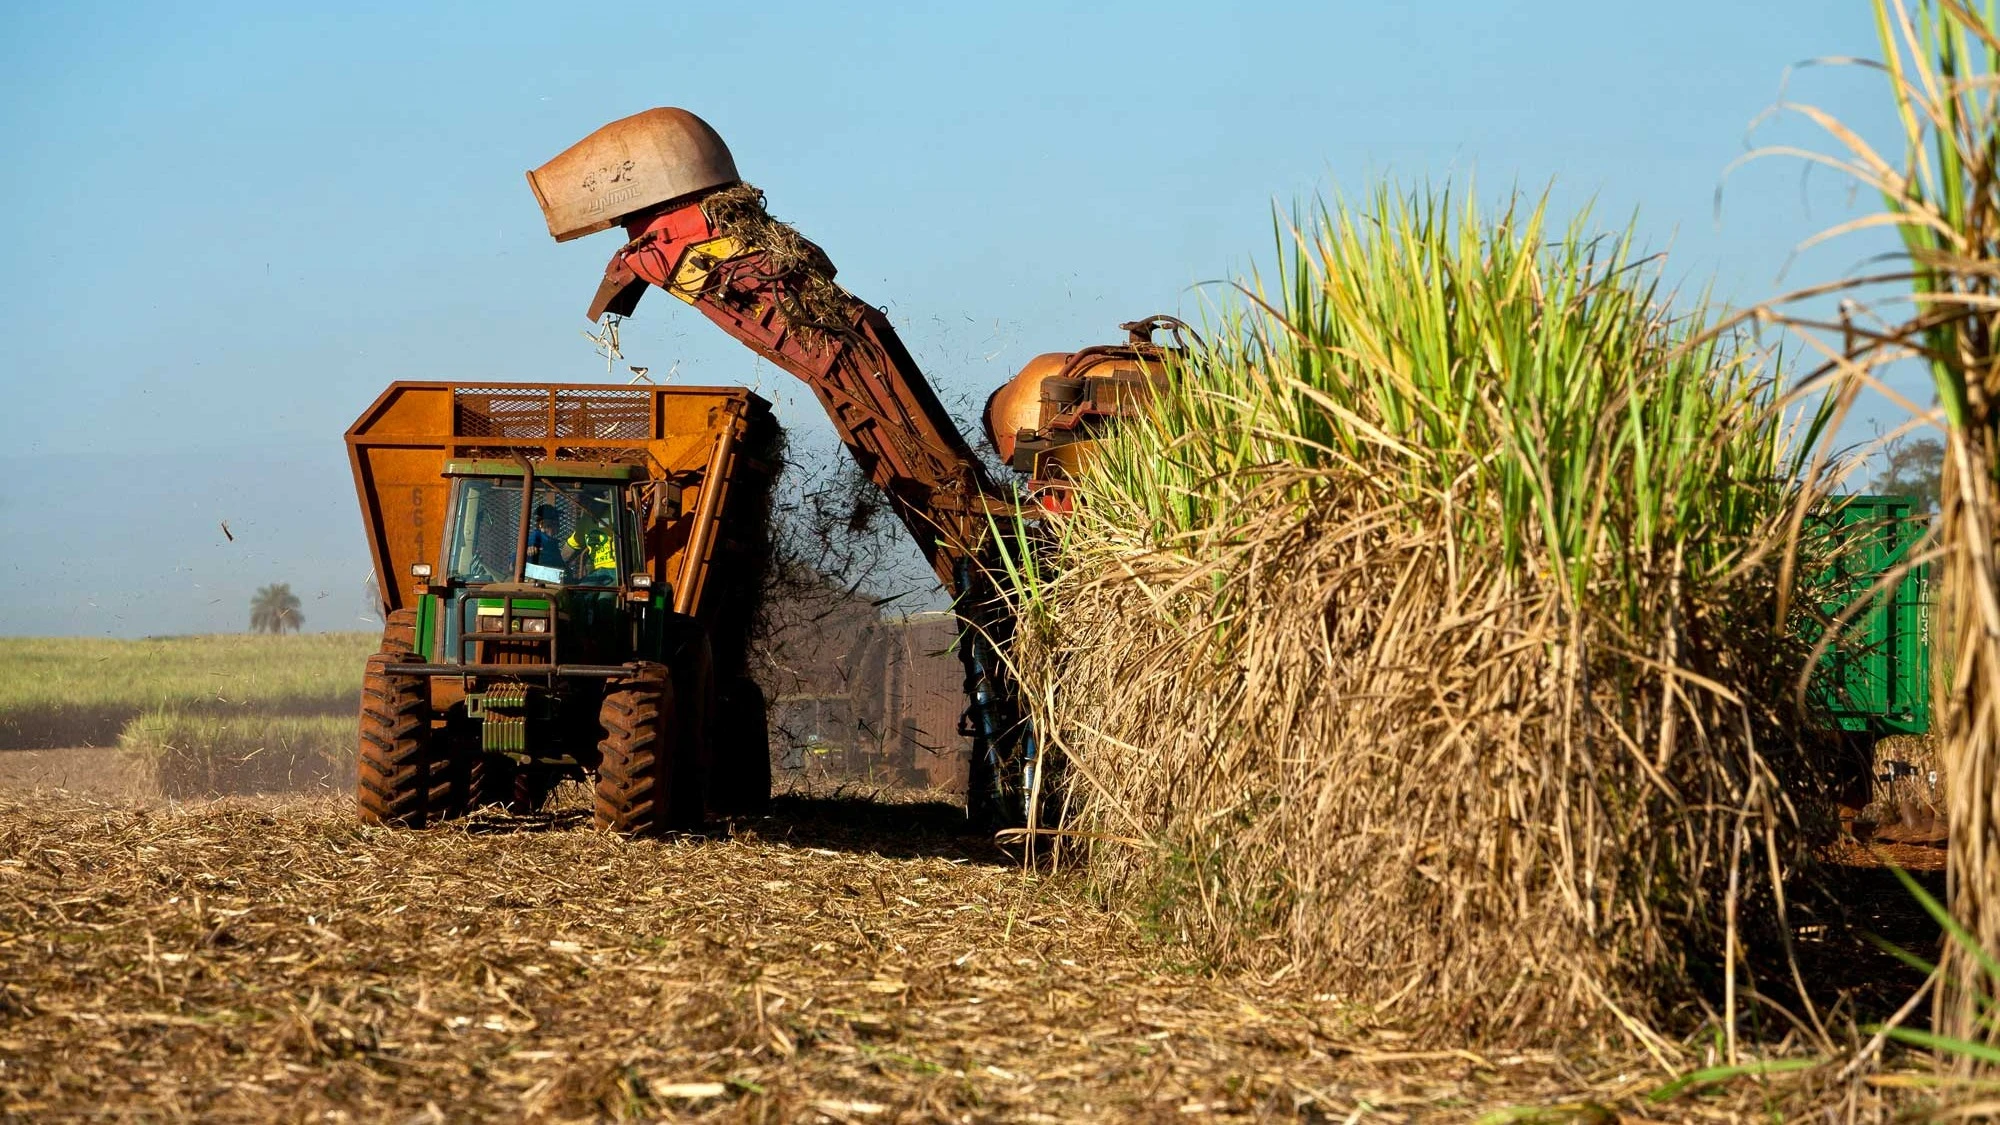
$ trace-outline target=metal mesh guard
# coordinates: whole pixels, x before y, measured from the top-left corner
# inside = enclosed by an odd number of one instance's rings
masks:
[[[654,439],[649,390],[639,389],[537,389],[477,386],[454,391],[456,436],[530,440],[565,438],[619,441],[644,441]]]

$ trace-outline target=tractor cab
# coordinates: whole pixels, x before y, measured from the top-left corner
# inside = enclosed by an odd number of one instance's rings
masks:
[[[441,580],[434,580],[421,608],[440,616],[434,627],[420,610],[419,636],[435,636],[441,642],[430,658],[444,665],[597,665],[621,663],[652,651],[671,591],[656,589],[641,546],[649,501],[659,501],[658,489],[647,489],[644,470],[637,465],[453,460],[445,466],[449,485]]]

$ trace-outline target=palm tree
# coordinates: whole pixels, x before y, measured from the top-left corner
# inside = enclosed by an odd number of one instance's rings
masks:
[[[300,600],[285,583],[274,583],[258,590],[251,603],[250,629],[254,632],[279,635],[288,630],[297,632],[303,622]]]

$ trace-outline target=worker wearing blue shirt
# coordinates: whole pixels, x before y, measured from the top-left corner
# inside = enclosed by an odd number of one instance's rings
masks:
[[[562,567],[565,561],[563,547],[557,531],[557,509],[552,505],[543,504],[536,509],[536,524],[529,537],[528,546],[528,562],[535,565],[557,568]]]

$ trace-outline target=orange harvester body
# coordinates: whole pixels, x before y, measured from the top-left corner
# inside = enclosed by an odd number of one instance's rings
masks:
[[[885,496],[955,601],[968,697],[966,731],[974,740],[971,801],[976,811],[1037,769],[1034,741],[999,655],[1012,633],[1012,616],[994,580],[993,527],[1067,507],[1066,485],[1104,422],[1135,410],[1165,373],[1168,349],[1150,341],[1154,327],[1185,328],[1169,317],[1133,323],[1123,344],[1037,358],[989,403],[986,428],[1000,458],[1029,477],[1026,513],[1014,489],[999,486],[961,433],[882,311],[833,284],[834,268],[822,250],[764,216],[760,196],[740,183],[734,159],[713,129],[687,111],[661,107],[604,126],[527,175],[554,238],[565,240],[618,224],[628,239],[611,258],[588,315],[629,315],[647,288],[664,289],[812,390],[859,467]]]

